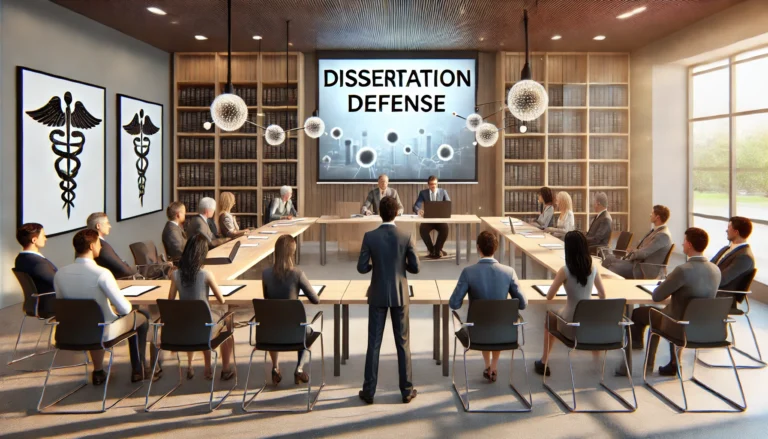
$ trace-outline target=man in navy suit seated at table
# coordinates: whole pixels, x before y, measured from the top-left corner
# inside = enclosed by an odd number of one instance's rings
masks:
[[[449,227],[447,223],[422,223],[419,228],[420,235],[428,250],[428,259],[438,259],[448,254],[442,250],[444,244],[447,239],[449,231]],[[428,189],[421,190],[413,207],[413,212],[423,217],[424,213],[423,204],[427,201],[451,201],[447,191],[438,187],[438,179],[435,175],[428,176]],[[437,238],[434,244],[429,233],[433,230],[437,230],[438,234]]]
[[[57,271],[57,267],[39,252],[45,245],[47,240],[43,226],[37,223],[25,223],[17,231],[16,238],[22,248],[15,261],[15,270],[29,275],[32,279],[39,294],[54,292],[53,279]],[[54,295],[40,297],[37,307],[38,316],[45,317],[52,316],[54,312]]]
[[[87,221],[87,228],[98,232],[101,243],[101,251],[98,257],[95,258],[95,262],[99,265],[109,270],[116,279],[127,279],[131,278],[137,274],[136,269],[128,264],[120,258],[112,247],[104,238],[109,235],[111,228],[111,224],[105,212],[96,212],[88,216]]]
[[[473,300],[506,300],[508,295],[513,299],[519,299],[519,310],[525,309],[527,305],[526,297],[520,291],[517,275],[513,268],[499,263],[493,256],[498,247],[498,240],[496,235],[487,231],[482,231],[476,239],[478,254],[482,256],[476,264],[463,269],[449,301],[450,308],[456,310],[460,309],[465,296],[469,293],[470,305]],[[488,381],[496,382],[497,366],[500,356],[500,351],[482,351],[485,367],[483,375]],[[468,339],[466,329],[463,328],[457,332],[457,336],[466,343]]]

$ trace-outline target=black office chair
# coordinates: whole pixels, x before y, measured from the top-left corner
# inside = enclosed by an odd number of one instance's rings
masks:
[[[136,392],[142,387],[143,383],[124,396],[120,398],[108,407],[106,406],[107,394],[114,356],[114,347],[123,342],[128,342],[132,336],[138,352],[138,337],[134,337],[136,333],[136,311],[131,312],[134,318],[133,329],[126,332],[108,341],[104,341],[103,334],[112,323],[104,323],[104,318],[101,310],[96,301],[88,300],[56,299],[55,306],[56,321],[51,323],[56,326],[55,335],[55,350],[46,377],[38,404],[37,409],[39,413],[70,414],[92,414],[105,412]],[[87,361],[87,351],[96,350],[103,350],[109,353],[110,357],[107,369],[101,410],[81,410],[49,411],[48,409],[74,394],[88,384],[88,367],[85,363],[84,381],[77,387],[53,402],[43,407],[43,402],[46,388],[55,364],[56,356],[60,350],[73,351],[82,351]]]
[[[22,309],[24,313],[11,359],[12,360],[6,364],[10,367],[15,370],[27,372],[37,372],[47,370],[45,369],[19,369],[10,366],[21,361],[47,353],[52,351],[49,338],[48,348],[44,351],[38,351],[39,345],[46,328],[53,330],[50,320],[54,317],[54,313],[40,308],[41,300],[51,301],[54,300],[55,292],[39,293],[32,278],[26,273],[18,271],[14,268],[10,269],[16,277],[21,287],[23,293],[24,301]],[[25,322],[27,317],[32,317],[43,323],[33,353],[17,358],[17,351],[22,335]]]
[[[621,231],[617,239],[616,244],[614,250],[623,251],[627,251],[631,243],[633,237],[633,233],[626,231]]]
[[[470,304],[466,323],[462,323],[458,314],[454,310],[452,323],[455,332],[452,380],[453,388],[460,399],[465,412],[506,413],[531,412],[532,408],[532,397],[524,351],[522,347],[524,343],[524,327],[525,323],[519,313],[519,299],[510,300],[473,300]],[[486,351],[512,351],[510,380],[509,384],[513,391],[524,405],[524,409],[488,410],[470,410],[468,378],[466,356],[469,350]],[[514,356],[516,350],[521,351],[529,396],[527,400],[513,384]],[[455,369],[457,346],[457,340],[464,347],[463,354],[465,385],[464,397],[457,387],[455,381]],[[518,343],[518,326],[522,336],[522,343]],[[460,328],[457,332],[457,321]]]
[[[269,212],[270,214],[271,203],[272,205],[273,199],[274,198],[268,198],[264,200],[264,203],[262,215],[262,226],[267,224],[271,222]]]
[[[651,308],[650,330],[647,339],[649,347],[652,336],[662,337],[674,345],[677,358],[677,380],[679,381],[683,398],[683,406],[679,405],[649,383],[646,376],[646,367],[643,368],[643,380],[650,390],[680,411],[685,412],[712,413],[731,412],[726,410],[705,409],[701,410],[689,410],[682,373],[682,358],[684,349],[695,349],[695,354],[691,381],[721,399],[738,411],[746,410],[747,404],[735,362],[731,350],[731,344],[727,339],[727,326],[734,321],[728,318],[731,302],[731,298],[715,298],[711,299],[693,299],[687,304],[682,322],[675,320],[657,309]],[[705,384],[695,377],[695,365],[698,358],[698,352],[702,349],[723,349],[727,349],[743,403],[739,404]],[[647,366],[650,352],[646,350],[645,366]],[[656,327],[653,326],[656,319]]]
[[[325,384],[325,370],[323,340],[322,336],[323,326],[323,312],[319,311],[313,318],[311,322],[306,323],[306,316],[303,304],[298,300],[275,300],[253,299],[254,316],[249,323],[250,327],[249,342],[253,349],[250,358],[243,397],[242,408],[246,413],[259,412],[280,412],[285,413],[311,411],[316,403]],[[248,407],[258,395],[262,393],[266,387],[268,370],[267,356],[268,351],[285,352],[297,352],[305,349],[309,355],[308,369],[309,381],[307,385],[307,403],[306,410],[281,409],[273,410],[249,410]],[[253,356],[257,351],[264,351],[264,362],[265,370],[263,386],[248,400],[248,385]],[[311,346],[319,339],[321,350],[321,383],[314,398],[311,398],[312,380],[311,366],[312,360]],[[308,333],[307,328],[314,324],[320,318],[320,331]],[[252,333],[255,332],[255,341]]]
[[[665,279],[668,273],[669,259],[670,261],[671,257],[676,244],[672,244],[666,255],[664,260],[662,264],[644,263],[646,262],[640,263],[640,270],[642,274],[642,279],[657,279],[661,280]]]
[[[143,241],[130,244],[129,247],[133,256],[137,271],[146,279],[168,279],[168,274],[172,266],[166,262],[166,258],[164,254],[159,254],[156,246],[153,241]]]
[[[545,364],[545,374],[542,379],[543,386],[564,406],[571,412],[602,413],[634,412],[637,408],[637,400],[631,374],[627,375],[632,390],[634,406],[615,391],[607,386],[604,381],[607,350],[620,350],[625,367],[629,370],[626,358],[627,343],[631,343],[631,335],[627,328],[633,323],[623,315],[626,299],[610,299],[606,300],[583,300],[577,303],[572,323],[567,321],[552,311],[547,311],[547,331],[569,348],[568,359],[572,385],[572,394],[573,406],[568,405],[563,398],[546,383],[546,373],[550,356]],[[601,372],[600,385],[625,406],[627,410],[577,410],[575,383],[571,359],[571,354],[574,350],[597,351],[603,351],[603,360]],[[562,333],[557,326],[558,321],[569,327],[575,327],[575,333],[572,339],[567,335]]]
[[[183,381],[182,364],[179,352],[198,352],[209,351],[213,354],[211,387],[209,398],[209,412],[218,409],[237,385],[237,376],[235,375],[234,384],[221,398],[215,406],[213,402],[218,356],[216,349],[227,340],[234,337],[233,331],[226,329],[222,331],[217,335],[213,333],[217,325],[234,316],[234,312],[228,312],[217,322],[213,322],[208,304],[202,300],[176,300],[158,299],[157,303],[160,311],[160,321],[152,324],[154,328],[154,339],[157,344],[157,353],[153,367],[153,376],[158,366],[161,350],[176,352],[178,363],[179,379],[175,387],[150,404],[149,399],[152,386],[150,382],[145,400],[145,411],[150,412],[154,406],[181,386]],[[233,367],[236,367],[236,359],[233,348]]]

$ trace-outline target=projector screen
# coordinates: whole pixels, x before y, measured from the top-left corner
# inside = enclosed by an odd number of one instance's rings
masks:
[[[475,112],[476,78],[476,58],[464,58],[422,59],[380,59],[322,58],[318,60],[319,84],[319,115],[325,123],[327,134],[319,138],[318,182],[332,183],[375,182],[380,174],[387,174],[392,182],[423,182],[431,175],[436,175],[443,182],[477,182],[476,146],[473,132],[467,129],[463,119],[453,116],[453,112],[464,117]]]

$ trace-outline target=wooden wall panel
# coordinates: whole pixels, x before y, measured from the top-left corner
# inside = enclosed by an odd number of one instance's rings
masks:
[[[345,212],[337,212],[335,206],[341,202],[359,202],[360,207],[369,192],[376,184],[317,184],[318,154],[318,141],[305,137],[305,158],[304,175],[305,211],[299,213],[303,216],[318,217],[325,214],[349,214]],[[479,216],[489,216],[496,215],[496,200],[499,196],[496,172],[496,151],[504,142],[500,139],[496,146],[489,148],[478,147],[478,184],[446,184],[441,186],[447,190],[453,202],[453,214],[475,214]],[[477,103],[495,101],[496,71],[496,55],[492,53],[479,53],[477,77],[478,76]],[[305,105],[309,108],[315,108],[318,88],[316,59],[314,54],[305,54],[304,63]],[[419,191],[426,188],[426,178],[424,184],[390,184],[398,191],[406,213],[410,213]],[[304,240],[313,241],[319,240],[319,227],[314,227],[304,235]],[[337,238],[336,227],[328,227],[328,240],[334,242]],[[492,122],[500,126],[501,122],[501,114],[491,117]],[[494,111],[490,109],[485,110],[481,109],[481,114],[489,114]],[[449,240],[454,240],[452,229]]]

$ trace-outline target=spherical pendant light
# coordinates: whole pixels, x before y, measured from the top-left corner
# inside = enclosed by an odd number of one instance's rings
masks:
[[[279,145],[283,143],[286,137],[285,132],[280,126],[276,125],[269,125],[265,131],[265,138],[266,142],[270,145],[275,146]]]
[[[499,132],[498,128],[494,125],[490,123],[484,123],[479,126],[475,132],[477,142],[480,146],[485,147],[491,147],[495,145],[499,137]]]
[[[483,119],[481,115],[474,113],[475,114],[470,114],[466,119],[466,127],[471,131],[476,131],[479,126],[483,123]]]
[[[213,121],[221,130],[228,131],[235,131],[241,128],[245,122],[248,116],[248,112],[247,105],[240,96],[230,93],[224,93],[215,98],[211,106],[211,114]]]
[[[548,95],[546,89],[539,83],[529,79],[516,82],[508,93],[507,102],[509,109],[513,116],[522,121],[531,121],[541,116],[547,108],[548,102]]]
[[[316,139],[322,136],[325,131],[325,125],[323,120],[318,117],[314,116],[308,118],[305,122],[304,126],[304,130],[310,138]]]

